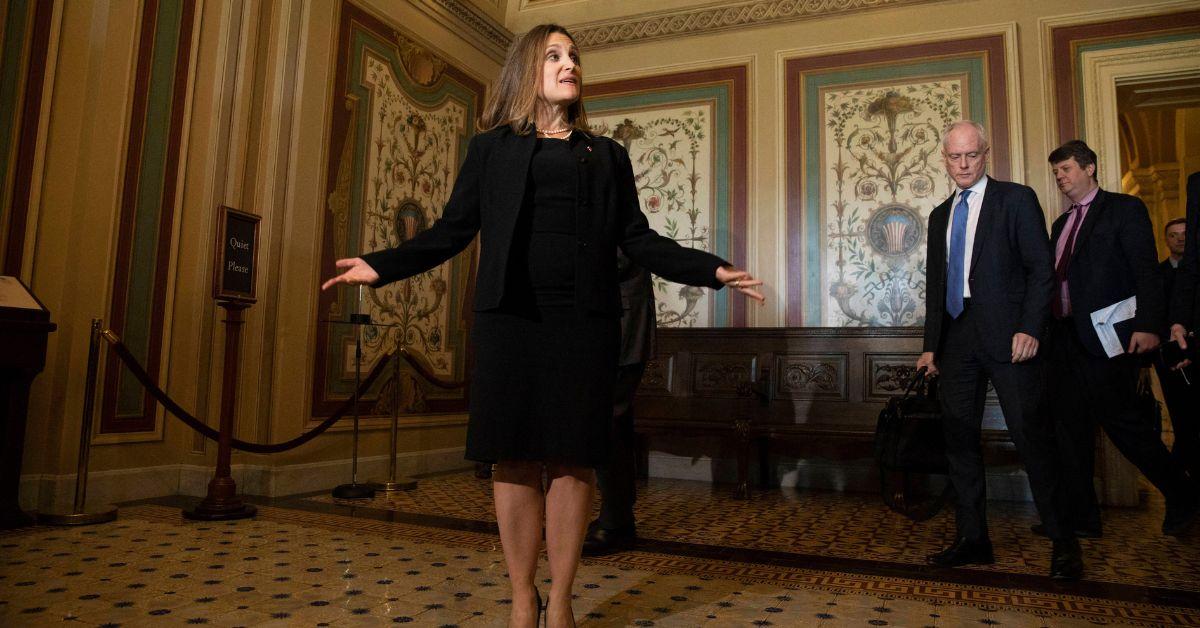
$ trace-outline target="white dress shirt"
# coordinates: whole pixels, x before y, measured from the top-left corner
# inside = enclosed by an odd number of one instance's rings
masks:
[[[963,281],[963,298],[971,298],[969,283],[969,271],[971,267],[975,234],[981,209],[982,202],[988,179],[986,175],[968,189],[971,193],[967,200],[968,219],[966,229]],[[951,205],[951,214],[948,221],[946,233],[947,261],[949,258],[950,242],[954,220],[954,212],[962,195],[962,190],[956,188]]]

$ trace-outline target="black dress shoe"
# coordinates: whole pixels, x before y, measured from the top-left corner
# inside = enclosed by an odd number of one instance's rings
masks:
[[[1092,526],[1075,528],[1073,532],[1076,538],[1084,538],[1088,539],[1103,538],[1101,525]],[[1031,526],[1031,531],[1035,534],[1044,537],[1048,537],[1044,524],[1039,523]]]
[[[991,543],[989,539],[973,540],[965,538],[959,538],[948,548],[940,552],[927,556],[927,562],[932,565],[943,567],[954,567],[971,564],[991,564],[995,563]]]
[[[632,548],[636,543],[636,532],[634,527],[615,529],[607,529],[593,526],[585,537],[582,550],[584,556],[600,556]]]
[[[1179,536],[1184,535],[1200,515],[1200,495],[1193,493],[1186,499],[1167,499],[1165,518],[1161,528],[1164,535]]]
[[[1053,541],[1050,577],[1056,580],[1080,580],[1083,570],[1082,551],[1077,539],[1062,539]]]

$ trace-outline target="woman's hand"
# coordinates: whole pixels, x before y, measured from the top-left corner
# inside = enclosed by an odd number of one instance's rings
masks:
[[[328,280],[322,284],[321,290],[325,290],[334,285],[340,283],[350,285],[374,284],[380,278],[377,272],[361,258],[348,258],[335,261],[336,268],[344,270],[341,274]]]
[[[754,288],[763,285],[763,281],[754,278],[749,272],[730,266],[721,266],[716,269],[716,279],[741,293],[762,303],[765,303],[765,296]]]

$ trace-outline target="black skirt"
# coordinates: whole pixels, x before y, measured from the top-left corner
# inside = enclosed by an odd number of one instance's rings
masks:
[[[466,459],[489,463],[509,460],[557,462],[590,467],[604,465],[608,459],[612,402],[620,334],[619,319],[595,317],[567,308],[543,308],[534,313],[476,312],[472,334],[476,358],[472,378]]]
[[[575,276],[576,218],[576,168],[569,141],[537,139],[523,204],[515,227],[504,301],[499,310],[476,313],[472,331],[475,360],[471,382],[466,458],[491,463],[507,460],[547,461],[594,467],[604,464],[608,456],[613,395],[620,338],[620,319],[590,315],[575,306]]]

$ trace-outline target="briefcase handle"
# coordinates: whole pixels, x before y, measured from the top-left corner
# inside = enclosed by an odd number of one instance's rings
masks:
[[[914,389],[919,385],[923,385],[926,379],[927,367],[920,367],[910,380],[900,401],[906,400],[910,397]]]

